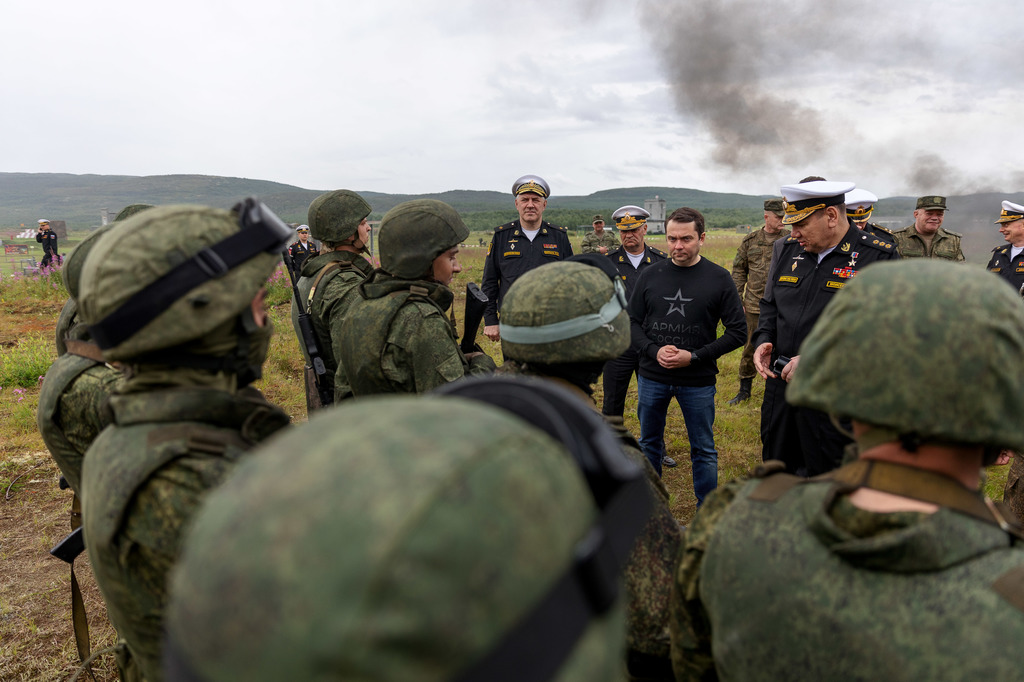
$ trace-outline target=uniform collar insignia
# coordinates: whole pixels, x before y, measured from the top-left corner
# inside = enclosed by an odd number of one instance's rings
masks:
[[[850,251],[852,247],[850,243],[848,242],[844,242],[839,248],[840,252],[846,253]]]

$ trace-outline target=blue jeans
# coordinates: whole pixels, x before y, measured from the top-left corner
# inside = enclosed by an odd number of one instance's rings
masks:
[[[715,412],[714,397],[717,389],[714,385],[701,387],[673,386],[638,376],[638,415],[641,433],[640,442],[644,454],[660,475],[662,470],[661,463],[665,454],[664,433],[668,408],[674,397],[681,409],[689,440],[694,492],[699,507],[708,493],[717,487],[717,453],[714,442],[713,427]]]

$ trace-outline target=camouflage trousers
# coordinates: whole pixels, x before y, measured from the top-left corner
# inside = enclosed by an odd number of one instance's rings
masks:
[[[751,379],[757,376],[753,361],[754,348],[752,344],[753,335],[757,327],[759,319],[759,314],[755,313],[746,312],[745,315],[747,327],[747,341],[742,354],[739,369],[739,379]]]

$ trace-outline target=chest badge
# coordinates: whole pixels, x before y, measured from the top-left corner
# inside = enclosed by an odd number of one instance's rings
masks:
[[[852,268],[856,266],[858,257],[859,257],[859,252],[854,252],[851,254],[851,258],[848,263],[848,267]]]

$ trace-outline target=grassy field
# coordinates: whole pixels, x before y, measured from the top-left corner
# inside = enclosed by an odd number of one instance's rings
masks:
[[[66,680],[78,666],[70,620],[69,576],[65,565],[46,553],[68,530],[69,492],[57,490],[58,469],[46,451],[35,425],[39,378],[55,357],[53,335],[56,318],[66,298],[58,273],[14,279],[0,276],[0,563],[0,680]],[[755,379],[753,399],[735,407],[726,404],[738,388],[739,349],[721,359],[714,432],[719,456],[719,482],[743,475],[760,462],[759,411],[764,382]],[[270,288],[271,315],[277,330],[259,387],[299,423],[306,419],[301,380],[302,367],[296,341],[291,331],[289,293],[282,275],[274,276]],[[695,509],[686,434],[681,415],[675,408],[670,410],[665,439],[669,454],[680,463],[677,469],[665,469],[664,480],[671,493],[672,511],[681,522],[689,523]],[[113,643],[114,637],[84,554],[76,564],[86,601],[94,650]],[[461,318],[466,282],[480,281],[485,248],[467,246],[459,255],[464,268],[454,283],[456,316]],[[722,232],[709,234],[702,255],[728,269],[742,235]],[[990,496],[1000,499],[1007,467],[990,470],[986,489]],[[95,668],[98,681],[117,679],[111,655],[102,657]],[[626,402],[626,424],[637,435],[635,379]],[[481,346],[500,362],[500,347],[481,336]],[[664,249],[664,237],[652,237],[651,243]],[[600,405],[600,385],[595,396]]]

